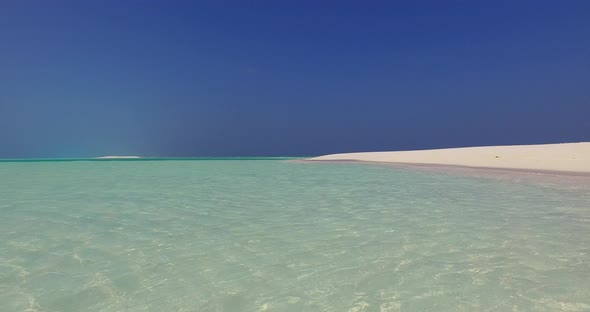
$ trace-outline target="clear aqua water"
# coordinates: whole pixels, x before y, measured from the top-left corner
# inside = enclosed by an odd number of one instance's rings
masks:
[[[0,162],[0,311],[399,311],[590,311],[590,194],[513,183],[355,164],[314,164],[276,160],[197,160],[175,161]]]

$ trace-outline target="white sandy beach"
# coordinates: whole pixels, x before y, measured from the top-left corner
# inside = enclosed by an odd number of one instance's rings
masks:
[[[590,142],[583,142],[579,143],[548,144],[538,145],[490,146],[407,151],[369,152],[334,154],[311,158],[310,161],[356,161],[417,164],[431,164],[489,168],[573,172],[590,173]]]
[[[140,158],[142,157],[136,156],[124,156],[108,155],[109,156],[105,156],[95,157],[98,159],[133,159]]]

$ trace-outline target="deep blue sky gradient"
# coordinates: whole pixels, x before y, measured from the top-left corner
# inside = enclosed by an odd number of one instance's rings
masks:
[[[373,1],[255,1],[247,4],[241,1],[29,1],[0,1],[0,158],[27,157],[83,157],[103,155],[198,156],[315,155],[336,152],[417,149],[476,145],[551,143],[590,140],[590,1]]]

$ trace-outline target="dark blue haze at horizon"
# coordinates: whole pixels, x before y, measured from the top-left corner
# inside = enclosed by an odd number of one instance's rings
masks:
[[[375,2],[369,5],[358,2],[257,2],[249,5],[236,1],[215,2],[165,1],[56,1],[1,1],[0,6],[0,158],[33,157],[85,157],[102,155],[203,156],[312,155],[353,151],[418,149],[478,145],[550,143],[590,140],[590,1],[508,1],[478,2],[456,1],[423,1],[418,4]]]

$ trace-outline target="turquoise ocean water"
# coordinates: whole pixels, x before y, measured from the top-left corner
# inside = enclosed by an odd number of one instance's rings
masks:
[[[281,159],[201,160],[50,161],[0,162],[0,311],[408,311],[590,311],[590,194],[522,184],[357,164],[298,163]]]

